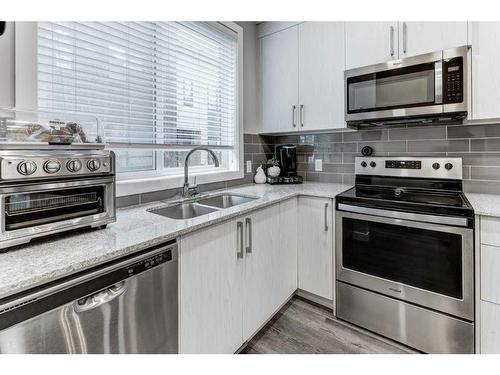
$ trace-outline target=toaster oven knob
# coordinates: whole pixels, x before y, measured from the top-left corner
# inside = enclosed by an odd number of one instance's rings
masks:
[[[82,167],[82,162],[76,159],[72,159],[67,162],[66,166],[69,172],[78,172]]]
[[[435,170],[438,170],[440,168],[440,164],[436,162],[432,164],[432,168]]]
[[[32,174],[36,171],[37,167],[36,163],[32,161],[26,160],[28,161],[23,161],[18,164],[17,169],[20,174],[23,175],[27,176]]]
[[[56,160],[49,160],[44,163],[43,168],[45,172],[51,174],[55,173],[59,171],[61,167],[60,163]]]
[[[446,163],[445,165],[445,169],[447,170],[451,170],[453,168],[453,164],[449,163]]]
[[[101,164],[99,160],[95,159],[90,159],[87,163],[87,167],[91,172],[96,171],[100,168]]]

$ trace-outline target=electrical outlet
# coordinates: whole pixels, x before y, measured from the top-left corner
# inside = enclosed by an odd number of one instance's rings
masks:
[[[315,162],[315,171],[322,171],[322,160],[320,159],[316,159]]]
[[[251,160],[247,160],[246,163],[246,173],[252,173],[252,164]]]

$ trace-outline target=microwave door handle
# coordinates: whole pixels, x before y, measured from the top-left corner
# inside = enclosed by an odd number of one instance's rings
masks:
[[[442,60],[441,60],[434,63],[435,81],[435,103],[438,104],[442,104],[443,102],[443,64]]]

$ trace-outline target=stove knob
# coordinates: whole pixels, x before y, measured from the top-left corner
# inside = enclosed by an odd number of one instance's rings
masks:
[[[74,159],[67,161],[66,168],[71,172],[77,172],[82,168],[82,164],[80,160]]]
[[[432,168],[435,170],[438,170],[440,168],[440,164],[436,162],[432,164]]]
[[[368,164],[364,161],[363,162],[362,160],[361,165],[364,169],[367,165]]]
[[[32,161],[26,160],[28,161],[23,161],[18,164],[17,167],[18,172],[22,175],[23,175],[27,176],[32,174],[36,171],[37,167],[36,163]]]
[[[370,165],[372,168],[376,167],[376,162],[375,161],[371,161],[370,164]]]
[[[43,168],[46,173],[52,174],[57,172],[60,170],[61,166],[58,160],[49,160],[44,163]]]
[[[95,159],[90,159],[87,163],[87,168],[91,171],[93,172],[98,170],[100,168],[101,164],[99,160]]]
[[[446,163],[445,165],[445,169],[447,170],[451,170],[453,167],[454,166],[450,163]]]

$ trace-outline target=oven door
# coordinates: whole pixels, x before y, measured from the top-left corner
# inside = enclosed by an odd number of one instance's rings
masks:
[[[54,182],[30,184],[15,184],[1,188],[0,201],[1,212],[0,221],[0,248],[26,242],[32,238],[73,228],[102,225],[114,221],[115,214],[114,201],[114,190],[113,177],[108,178],[80,179],[64,182]]]
[[[336,262],[337,280],[398,299],[443,312],[472,321],[474,316],[473,289],[473,229],[458,227],[349,212],[337,211],[336,246]]]

